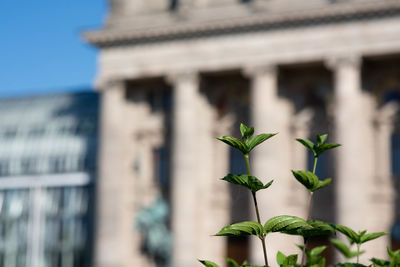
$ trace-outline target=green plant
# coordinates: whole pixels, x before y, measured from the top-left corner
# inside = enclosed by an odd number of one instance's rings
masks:
[[[247,170],[247,174],[229,174],[220,179],[233,184],[247,188],[251,193],[253,200],[257,221],[245,221],[232,224],[223,227],[215,236],[255,236],[259,238],[264,256],[265,266],[269,267],[266,246],[266,238],[268,234],[276,232],[293,235],[298,235],[303,237],[304,243],[300,248],[302,249],[301,264],[297,264],[298,255],[293,255],[285,256],[282,252],[278,252],[276,259],[279,266],[286,267],[291,266],[324,267],[326,262],[325,258],[320,255],[326,247],[322,246],[309,250],[306,247],[307,242],[310,237],[335,234],[337,230],[341,232],[347,236],[352,244],[357,244],[357,251],[355,252],[344,250],[349,256],[357,256],[357,265],[348,265],[351,266],[359,266],[358,261],[358,257],[362,252],[359,248],[362,243],[366,242],[379,237],[387,233],[372,233],[368,234],[364,231],[357,234],[351,229],[341,225],[336,225],[329,223],[310,219],[312,198],[314,193],[318,190],[327,186],[331,183],[331,179],[320,180],[316,173],[318,159],[323,152],[341,146],[338,144],[326,143],[328,135],[317,135],[315,143],[307,139],[295,139],[309,150],[310,150],[314,157],[314,162],[312,171],[304,170],[292,170],[293,177],[308,190],[309,194],[307,208],[307,215],[305,219],[289,215],[276,216],[268,219],[263,225],[257,201],[257,192],[270,188],[274,180],[264,184],[260,179],[252,175],[250,167],[250,152],[263,142],[276,135],[276,133],[265,133],[254,136],[254,128],[240,124],[241,139],[229,136],[222,136],[217,139],[240,151],[243,155]],[[227,263],[232,267],[260,267],[262,266],[249,265],[246,261],[240,265],[232,259],[227,258]],[[199,260],[203,265],[209,267],[219,267],[216,263],[204,260]],[[337,246],[341,241],[332,241],[338,249],[346,247],[342,245]],[[347,263],[339,266],[348,266]]]
[[[326,263],[326,259],[321,255],[320,255],[326,248],[326,246],[318,246],[320,247],[316,247],[310,250],[310,249],[305,248],[305,253],[307,257],[307,260],[305,264],[306,267],[325,267]],[[303,251],[304,250],[304,246],[299,245],[298,247]]]
[[[373,263],[373,267],[377,266],[381,267],[385,266],[390,267],[400,267],[400,249],[395,251],[393,251],[389,248],[387,248],[387,251],[390,258],[390,262],[386,260],[373,258],[369,260]]]
[[[387,232],[382,232],[368,233],[368,235],[366,230],[362,231],[356,232],[350,228],[342,225],[336,225],[336,229],[347,237],[351,245],[356,244],[357,250],[354,252],[350,251],[350,247],[345,248],[346,245],[342,242],[336,240],[332,242],[335,247],[341,252],[348,252],[346,253],[349,257],[346,256],[346,258],[351,258],[354,256],[358,257],[357,258],[357,265],[359,262],[359,255],[363,253],[365,251],[360,251],[361,244],[375,239],[387,234]],[[347,250],[348,248],[349,252]]]

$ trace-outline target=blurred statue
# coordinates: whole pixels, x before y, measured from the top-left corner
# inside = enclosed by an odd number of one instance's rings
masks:
[[[152,206],[146,208],[142,208],[138,213],[136,220],[136,227],[142,234],[142,249],[148,256],[150,258],[154,260],[157,266],[161,267],[165,267],[169,266],[169,261],[172,251],[172,236],[167,227],[167,223],[169,212],[169,207],[165,200],[160,196]]]

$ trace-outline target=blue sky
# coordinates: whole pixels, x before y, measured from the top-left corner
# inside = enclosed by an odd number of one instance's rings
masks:
[[[46,93],[85,90],[90,90],[96,73],[96,49],[85,43],[80,34],[86,30],[101,27],[106,13],[106,0],[0,0],[0,97],[15,97],[42,94]]]

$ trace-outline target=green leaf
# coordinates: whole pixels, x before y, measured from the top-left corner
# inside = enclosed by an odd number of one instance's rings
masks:
[[[318,146],[315,150],[316,155],[317,157],[321,154],[327,150],[329,150],[340,146],[340,144],[326,143],[327,144],[322,144]]]
[[[199,260],[199,262],[201,262],[204,266],[209,267],[218,267],[220,266],[215,263],[210,261],[204,260]]]
[[[395,257],[395,252],[393,252],[388,246],[387,248],[387,252],[390,257],[390,258]],[[398,251],[400,251],[399,249]]]
[[[240,129],[241,135],[243,140],[245,141],[254,134],[254,129],[253,127],[249,128],[242,123],[240,125]]]
[[[328,134],[323,134],[325,135],[317,135],[316,137],[318,147],[319,146],[325,142],[328,136]]]
[[[365,234],[361,236],[360,241],[361,244],[369,241],[380,237],[389,234],[386,232],[373,232],[375,233],[371,233]]]
[[[258,145],[270,138],[277,134],[278,133],[271,133],[267,134],[260,134],[252,138],[247,140],[246,143],[246,144],[248,148],[248,152],[249,152],[253,149]]]
[[[314,149],[315,145],[313,142],[307,139],[303,139],[297,138],[296,141],[300,142],[302,144],[311,151],[314,155],[315,156],[316,154]]]
[[[341,225],[336,225],[336,229],[345,235],[354,243],[360,244],[360,239],[357,233],[353,230],[345,226]]]
[[[319,255],[324,249],[325,251],[326,246],[319,246],[321,247],[317,247],[310,251],[310,250],[306,248],[305,251],[307,261],[305,266],[308,267],[325,267],[325,265],[326,261],[324,257]],[[296,245],[301,249],[299,250],[303,250],[304,247],[301,245]]]
[[[276,256],[276,260],[279,265],[282,265],[284,262],[286,258],[286,257],[282,252],[278,251]]]
[[[307,238],[310,237],[317,236],[321,236],[335,234],[335,226],[332,224],[324,222],[317,220],[308,220],[307,223],[313,228],[309,229],[304,228],[297,230],[297,235],[300,235]]]
[[[379,266],[389,266],[390,262],[382,259],[372,258],[369,260],[376,265]]]
[[[317,135],[316,138],[317,143],[316,145],[311,141],[307,139],[295,139],[302,144],[313,153],[314,157],[318,157],[321,154],[327,150],[332,149],[341,145],[337,144],[326,143],[326,145],[325,142],[328,136],[329,135],[325,134],[323,135]]]
[[[218,138],[217,139],[231,146],[240,151],[244,154],[247,154],[249,150],[248,149],[245,143],[244,143],[240,140],[234,137],[227,136],[223,136]]]
[[[348,259],[352,258],[356,256],[358,255],[356,253],[354,256],[354,252],[350,250],[350,248],[343,242],[337,239],[330,239],[330,240],[333,245],[342,255]]]
[[[254,176],[250,176],[245,174],[241,175],[232,174],[228,174],[228,175],[221,179],[230,183],[238,185],[243,186],[249,189],[253,192],[257,192],[259,190],[268,188],[271,184],[272,184],[273,180],[264,185],[259,179]]]
[[[298,171],[292,170],[292,172],[294,176],[296,179],[297,180],[310,191],[313,192],[318,189],[319,181],[318,177],[316,175],[309,171],[305,171],[299,170]]]
[[[326,265],[326,259],[324,257],[320,256],[317,257],[319,258],[314,261],[311,261],[310,263],[305,266],[307,267],[325,267]]]
[[[279,266],[280,265],[282,267],[288,267],[292,266],[296,264],[298,255],[294,254],[292,255],[286,256],[281,252],[279,250],[276,256],[276,260]]]
[[[316,256],[323,252],[326,248],[326,246],[318,246],[320,247],[315,247],[315,248],[311,250],[311,256]]]
[[[400,249],[395,251],[393,251],[388,247],[387,246],[387,251],[390,257],[391,263],[390,261],[389,267],[399,267],[400,265]]]
[[[218,236],[244,236],[253,235],[260,236],[264,234],[264,230],[262,226],[262,225],[257,222],[251,221],[244,221],[246,222],[241,222],[225,226],[215,235]]]
[[[282,267],[289,267],[294,265],[295,263],[296,265],[298,255],[297,254],[294,254],[287,256],[282,265]]]
[[[368,230],[364,230],[362,231],[358,231],[358,235],[361,240],[361,237],[365,235],[367,231]]]
[[[230,267],[240,267],[240,266],[236,261],[231,258],[226,258],[226,262],[228,263]]]
[[[326,246],[320,246],[310,250],[306,249],[307,260],[306,265],[308,267],[325,267],[326,263],[326,259],[321,255],[318,254],[321,254],[326,248]]]
[[[304,219],[294,216],[285,215],[282,215],[271,218],[264,224],[265,233],[276,232],[280,232],[290,234],[294,234],[297,230],[302,229],[312,229],[312,228]]]
[[[331,182],[331,178],[328,178],[323,181],[319,181],[317,187],[316,185],[316,189],[313,191],[315,191],[324,187],[328,186]]]

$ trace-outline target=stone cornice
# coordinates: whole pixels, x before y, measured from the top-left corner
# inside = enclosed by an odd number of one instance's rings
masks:
[[[248,16],[231,19],[225,19],[215,20],[211,22],[200,22],[196,23],[189,20],[184,22],[167,24],[163,27],[159,27],[142,29],[130,29],[106,28],[101,30],[86,32],[83,36],[88,42],[100,47],[105,47],[126,44],[139,44],[181,39],[193,38],[245,32],[269,30],[303,26],[361,19],[366,19],[400,14],[400,1],[396,0],[388,0],[368,3],[332,5],[324,8],[312,9],[294,12],[278,13],[254,13]]]

